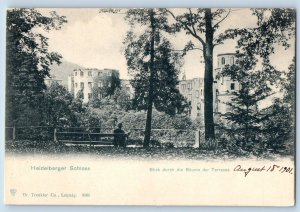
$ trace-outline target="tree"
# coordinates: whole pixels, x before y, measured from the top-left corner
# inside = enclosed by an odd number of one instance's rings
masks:
[[[296,92],[295,94],[296,88],[296,71],[295,62],[295,58],[294,56],[292,64],[290,65],[288,69],[288,74],[287,72],[285,80],[282,80],[282,90],[284,94],[283,101],[287,106],[291,119],[295,119],[296,101]],[[292,129],[294,127],[294,123],[292,120],[291,125]]]
[[[196,44],[191,41],[187,43],[183,51],[184,55],[187,51],[194,50],[201,50],[202,52],[205,64],[204,83],[204,101],[205,139],[214,139],[215,134],[214,131],[213,106],[213,94],[212,90],[213,84],[213,55],[214,47],[221,44],[228,39],[234,39],[240,36],[238,44],[243,46],[243,49],[248,55],[253,54],[259,55],[265,58],[264,63],[268,64],[269,55],[274,52],[274,45],[279,43],[287,47],[289,46],[288,39],[291,35],[289,30],[286,31],[287,28],[293,28],[293,24],[295,21],[295,11],[292,9],[253,9],[253,14],[258,18],[257,27],[237,29],[228,29],[223,33],[216,34],[216,32],[220,26],[220,25],[229,15],[233,11],[230,9],[217,9],[213,10],[208,8],[204,9],[201,8],[195,9],[188,8],[187,11],[180,15],[171,9],[165,9],[165,11],[171,15],[175,21],[168,29],[172,33],[182,30],[186,31],[186,34],[195,38],[197,42]]]
[[[81,100],[81,102],[84,98],[84,94],[83,89],[82,89],[78,90],[78,91],[75,98]]]
[[[187,103],[183,96],[179,92],[177,86],[179,82],[178,79],[179,70],[176,66],[179,61],[180,63],[180,58],[178,58],[178,54],[173,52],[170,42],[165,39],[159,42],[161,43],[156,44],[155,53],[155,70],[153,86],[153,104],[155,108],[159,111],[164,112],[170,115],[174,115],[177,113],[182,113],[186,107]],[[139,71],[131,82],[132,85],[135,90],[135,95],[133,100],[135,108],[142,110],[147,110],[147,102],[149,86],[149,82],[147,72],[147,70],[143,69],[134,71]],[[144,61],[139,61],[142,63]]]
[[[120,88],[121,86],[121,81],[118,73],[113,72],[111,76],[107,76],[103,78],[102,82],[102,86],[103,87],[99,88],[101,93],[102,93],[104,97],[110,96],[108,97],[110,97],[114,95],[116,89]]]
[[[52,83],[44,92],[44,96],[42,104],[43,106],[43,119],[46,125],[55,127],[60,126],[76,126],[77,122],[76,112],[82,112],[81,106],[77,107],[79,108],[74,107],[75,103],[73,96],[69,93],[65,87],[56,83]]]
[[[283,80],[283,72],[278,70],[271,64],[270,57],[276,50],[275,45],[281,45],[289,49],[291,39],[294,35],[295,31],[295,14],[293,9],[253,9],[253,14],[258,17],[257,27],[246,29],[241,29],[227,30],[224,35],[219,36],[226,39],[231,38],[231,39],[238,38],[237,43],[237,51],[238,63],[230,67],[225,68],[221,75],[225,76],[229,76],[234,80],[238,81],[241,87],[239,91],[233,93],[233,98],[231,103],[226,103],[232,107],[233,111],[222,115],[228,120],[238,126],[227,130],[234,134],[238,133],[243,134],[242,143],[243,148],[255,141],[273,148],[277,148],[279,143],[284,143],[282,141],[287,139],[288,130],[282,124],[276,122],[282,118],[284,123],[287,119],[287,108],[283,105],[279,99],[275,99],[270,107],[262,109],[253,110],[260,100],[262,101],[274,93],[274,88],[278,87]],[[294,82],[291,78],[291,82],[288,86],[293,97],[293,88]],[[294,78],[292,72],[293,67],[291,64],[287,77]],[[258,63],[261,67],[257,68]],[[256,138],[260,135],[260,139]]]
[[[295,133],[295,110],[296,98],[295,94],[296,88],[296,81],[295,73],[296,75],[295,63],[295,59],[294,57],[292,64],[289,66],[288,71],[285,75],[284,79],[281,82],[281,92],[283,92],[283,98],[276,98],[273,100],[273,104],[269,107],[265,109],[266,113],[272,114],[268,120],[264,124],[268,130],[268,134],[269,138],[268,145],[273,151],[277,151],[286,147],[285,151],[292,150],[292,153],[294,149]]]
[[[54,63],[60,63],[61,56],[57,53],[48,51],[48,47],[47,38],[42,34],[37,32],[37,29],[43,29],[46,31],[53,29],[59,30],[66,21],[65,17],[57,15],[55,12],[51,12],[49,17],[43,15],[34,9],[9,9],[7,12],[7,24],[6,33],[7,35],[6,48],[6,109],[7,109],[6,124],[12,124],[17,123],[25,109],[36,111],[43,97],[43,90],[45,89],[44,78],[49,75],[50,70],[49,66]]]
[[[183,51],[184,55],[188,51],[192,50],[197,49],[202,51],[205,64],[204,83],[204,112],[205,134],[205,139],[207,140],[215,138],[214,122],[213,109],[213,56],[214,46],[221,44],[215,37],[215,32],[219,27],[220,23],[224,21],[228,16],[231,10],[217,9],[213,12],[211,8],[199,9],[201,8],[195,9],[188,8],[187,11],[180,15],[176,15],[171,9],[165,9],[166,12],[171,15],[176,22],[168,28],[169,32],[174,32],[184,30],[186,34],[191,36],[196,39],[198,43],[196,45],[191,41],[187,43]]]
[[[283,92],[283,98],[275,98],[271,106],[265,109],[265,113],[271,114],[269,120],[265,121],[264,126],[268,129],[267,133],[269,137],[268,143],[268,147],[275,151],[285,149],[285,151],[294,150],[295,132],[295,119],[296,89],[296,77],[295,60],[294,56],[292,63],[289,67],[287,73],[284,73],[284,76],[280,83],[281,85],[281,92]]]
[[[244,28],[228,29],[223,33],[220,34],[217,40],[221,45],[224,40],[231,39],[237,39],[237,47],[240,53],[254,58],[254,63],[258,62],[255,57],[256,56],[261,57],[263,65],[270,65],[270,56],[275,53],[275,48],[280,45],[288,49],[291,45],[290,38],[295,37],[295,28],[296,14],[294,9],[280,8],[273,9],[251,9],[252,13],[257,19],[256,26],[249,28]]]
[[[101,93],[99,88],[95,87],[93,87],[92,90],[92,98],[89,102],[89,106],[90,105],[94,108],[99,108],[101,104]]]
[[[178,83],[177,74],[178,76],[179,55],[171,51],[171,47],[170,42],[162,36],[162,32],[167,26],[167,21],[166,13],[161,9],[129,9],[126,14],[126,19],[132,28],[127,34],[125,42],[126,47],[125,52],[125,56],[127,60],[128,69],[134,77],[132,84],[135,89],[135,97],[134,101],[138,106],[139,109],[147,109],[147,114],[143,147],[149,147],[151,134],[152,114],[153,105],[158,109],[175,115],[175,109],[181,107],[181,103],[183,100],[176,87]],[[137,37],[133,30],[138,25],[144,28],[143,33]]]
[[[264,142],[266,147],[273,152],[278,152],[283,150],[287,152],[292,149],[294,149],[294,140],[295,136],[294,119],[291,115],[289,108],[282,99],[276,98],[272,101],[272,105],[262,110],[262,111],[268,118],[262,122],[262,126],[264,130],[264,134],[263,136],[265,140]]]
[[[89,103],[94,107],[99,107],[102,98],[110,98],[114,96],[116,91],[121,88],[121,81],[119,77],[119,74],[115,72],[112,72],[111,76],[102,76],[98,78],[100,85],[99,87],[99,84],[95,84],[92,89],[92,98],[90,102]]]
[[[258,104],[273,94],[272,86],[278,80],[280,79],[280,72],[268,69],[265,65],[262,70],[253,71],[254,66],[252,62],[254,58],[241,55],[237,55],[237,63],[231,66],[225,67],[219,76],[229,76],[234,81],[239,82],[239,89],[231,93],[232,96],[230,101],[226,103],[232,109],[224,114],[219,114],[226,120],[221,127],[226,130],[229,135],[237,141],[236,143],[240,145],[243,150],[251,150],[256,146],[262,147],[265,144],[257,138],[262,138],[264,133],[268,130],[263,123],[270,118],[273,114],[264,112],[258,108]]]
[[[130,98],[130,94],[122,87],[123,88],[119,88],[115,90],[114,97],[113,97],[116,104],[119,105],[120,108],[126,111],[128,111],[132,106],[131,107],[132,103],[131,105],[132,102]]]
[[[287,140],[287,136],[291,131],[286,129],[286,124],[276,122],[282,118],[282,122],[289,120],[287,107],[279,99],[275,99],[271,106],[262,110],[251,111],[247,109],[250,103],[256,104],[274,93],[274,87],[278,87],[283,81],[284,72],[278,70],[271,64],[270,57],[276,50],[276,46],[281,45],[288,49],[291,44],[290,42],[295,35],[295,10],[291,9],[253,9],[252,12],[257,18],[257,27],[246,29],[233,29],[227,30],[224,34],[220,36],[220,40],[237,38],[237,52],[240,57],[239,64],[235,67],[230,67],[222,73],[241,83],[241,89],[234,95],[233,102],[238,104],[235,107],[238,111],[233,110],[232,113],[225,115],[227,119],[244,126],[244,130],[247,135],[245,138],[245,144],[247,144],[250,135],[261,135],[261,141],[262,145],[266,144],[274,149],[278,148],[279,144],[283,144],[282,140]],[[293,99],[289,102],[295,102],[294,95],[294,91],[295,86],[293,65],[291,65],[287,77],[291,80],[286,87],[290,91],[286,93],[284,98]],[[261,60],[261,68],[257,70],[256,66]],[[287,93],[290,93],[292,98],[288,97]],[[232,128],[232,133],[236,130]],[[294,114],[291,111],[290,115]]]

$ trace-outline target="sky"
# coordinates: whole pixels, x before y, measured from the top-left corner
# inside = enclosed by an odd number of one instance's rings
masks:
[[[49,39],[49,50],[58,52],[62,55],[64,60],[77,64],[86,68],[100,68],[98,69],[109,68],[118,69],[120,72],[120,77],[124,79],[131,78],[128,74],[125,57],[122,53],[124,46],[122,42],[129,28],[128,24],[124,20],[123,14],[100,14],[97,9],[66,9],[60,8],[58,9],[39,9],[44,15],[50,11],[54,10],[60,15],[66,16],[68,23],[64,24],[61,30],[52,30],[45,34]],[[234,8],[224,22],[222,22],[221,27],[215,32],[218,34],[229,28],[248,27],[255,26],[256,20],[249,9],[241,8]],[[181,70],[180,79],[184,72],[188,80],[196,77],[203,77],[204,71],[204,65],[201,51],[195,50],[187,53],[184,59],[184,64]],[[288,66],[291,62],[295,51],[293,47],[286,51],[281,48],[276,48],[276,54],[272,56],[272,63],[281,70],[286,70]],[[189,40],[195,41],[191,36],[187,36],[183,31],[175,36],[169,37],[175,49],[182,49]],[[235,41],[228,41],[221,45],[214,48],[214,58],[221,53],[230,53],[235,52]],[[215,59],[214,68],[218,67]]]

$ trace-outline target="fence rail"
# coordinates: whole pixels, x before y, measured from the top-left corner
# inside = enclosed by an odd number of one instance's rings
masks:
[[[57,128],[46,126],[27,126],[25,127],[5,127],[5,137],[7,141],[15,140],[16,141],[28,140],[31,141],[40,141],[44,140],[53,141],[63,140],[82,141],[86,140],[89,141],[96,141],[111,142],[112,137],[102,135],[112,134],[113,129],[109,128],[91,127],[55,127]],[[151,141],[154,143],[171,143],[178,147],[185,146],[193,146],[195,143],[195,139],[202,139],[198,132],[192,130],[182,129],[152,129],[151,134]],[[134,128],[130,129],[124,129],[129,135],[128,143],[137,143],[142,144],[144,137],[144,129],[138,128]],[[197,133],[199,134],[197,138]]]

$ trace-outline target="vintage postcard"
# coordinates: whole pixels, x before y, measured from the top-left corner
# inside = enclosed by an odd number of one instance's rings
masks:
[[[88,9],[62,8],[9,8],[7,12],[6,39],[6,100],[5,137],[5,203],[21,205],[97,205],[244,206],[293,206],[295,201],[295,78],[296,9],[288,8],[127,8],[92,8]]]

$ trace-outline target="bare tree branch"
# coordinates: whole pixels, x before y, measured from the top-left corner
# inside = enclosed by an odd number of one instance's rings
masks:
[[[179,52],[185,52],[186,50],[185,49],[179,50],[181,49],[172,49],[172,51]],[[198,50],[203,51],[203,49],[201,48],[194,47],[190,49],[189,48],[189,52],[191,50]]]
[[[214,47],[225,43],[221,42],[219,43],[214,43],[213,45]]]
[[[184,28],[188,31],[189,31],[190,34],[200,41],[204,48],[205,44],[205,42],[196,32],[194,28],[193,23],[192,25],[193,29],[190,28],[187,24],[188,23],[185,23],[182,21],[178,19],[176,19],[176,17],[173,12],[169,11],[171,10],[166,9],[167,12],[173,17],[175,21],[177,21],[181,24],[182,24]]]
[[[195,24],[191,23],[192,28],[194,33],[196,34],[196,29],[195,31],[194,25]],[[190,13],[191,20],[192,20],[192,16],[193,18],[191,8],[188,8]]]
[[[227,18],[231,11],[231,9],[230,7],[226,15],[218,22],[213,26],[214,29],[222,22]]]

